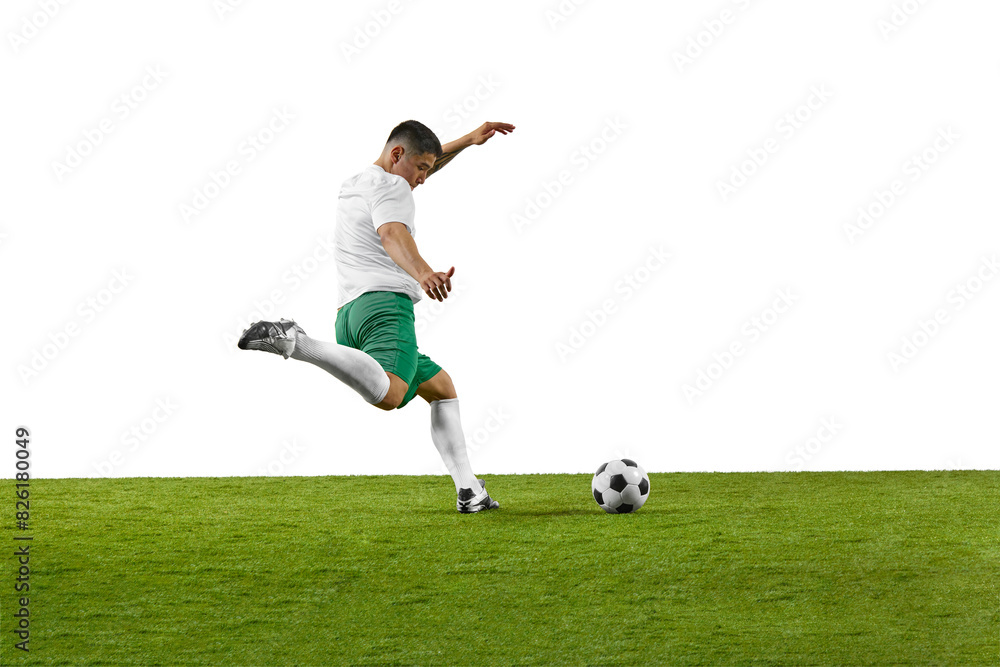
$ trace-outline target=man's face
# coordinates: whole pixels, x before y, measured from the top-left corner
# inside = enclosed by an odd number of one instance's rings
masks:
[[[401,146],[393,147],[393,154],[394,162],[392,172],[406,179],[412,189],[424,182],[436,159],[433,154],[427,153],[415,155],[407,151]],[[402,155],[400,159],[396,159],[398,155]]]

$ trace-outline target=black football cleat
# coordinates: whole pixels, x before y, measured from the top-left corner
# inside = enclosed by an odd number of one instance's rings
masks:
[[[295,348],[296,340],[298,333],[305,334],[304,330],[292,320],[281,319],[276,322],[260,321],[253,324],[243,332],[238,342],[238,348],[244,349],[265,351],[281,355],[286,359],[291,355]]]
[[[479,479],[480,484],[484,487],[480,495],[475,495],[472,488],[461,488],[458,494],[457,507],[459,513],[472,513],[499,508],[499,503],[491,498],[485,489],[485,484],[483,480]]]

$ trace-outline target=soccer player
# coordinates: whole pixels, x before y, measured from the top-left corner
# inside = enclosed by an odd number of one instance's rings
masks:
[[[262,350],[305,361],[325,370],[360,394],[367,402],[383,410],[401,409],[416,395],[430,403],[432,439],[455,483],[459,513],[472,513],[500,507],[472,472],[461,423],[456,390],[448,373],[417,349],[413,306],[423,295],[442,302],[451,290],[454,265],[445,272],[434,271],[419,254],[415,241],[413,190],[470,145],[482,145],[498,132],[505,135],[516,128],[509,123],[487,122],[470,133],[442,147],[436,135],[422,123],[410,119],[393,128],[378,160],[342,183],[336,214],[335,246],[338,286],[338,310],[336,320],[336,344],[311,338],[294,320],[259,321],[244,331],[237,345],[241,349]]]

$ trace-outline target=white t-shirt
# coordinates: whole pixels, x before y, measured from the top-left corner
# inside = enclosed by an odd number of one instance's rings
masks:
[[[392,260],[382,245],[377,229],[386,222],[401,222],[415,237],[415,205],[409,183],[401,176],[387,173],[379,165],[370,165],[358,174],[347,179],[342,184],[336,212],[335,251],[338,285],[338,308],[365,293],[375,291],[390,291],[406,294],[414,303],[422,299],[422,290],[417,282]]]

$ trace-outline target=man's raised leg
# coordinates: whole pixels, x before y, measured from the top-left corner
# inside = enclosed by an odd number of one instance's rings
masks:
[[[375,359],[364,352],[344,345],[312,339],[294,321],[281,319],[277,322],[257,322],[244,331],[238,343],[238,348],[262,350],[308,362],[330,373],[356,391],[369,403],[385,409],[384,400],[393,398],[389,394],[393,384],[389,376]],[[396,401],[397,406],[402,398],[401,394]],[[397,382],[403,381],[396,377]],[[396,388],[398,394],[398,382]]]

